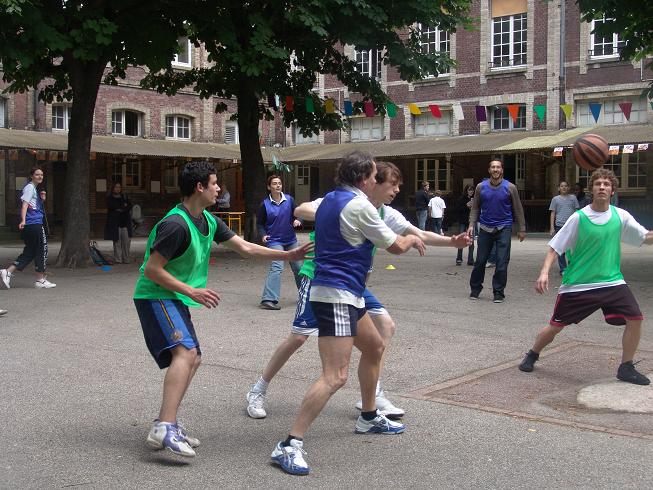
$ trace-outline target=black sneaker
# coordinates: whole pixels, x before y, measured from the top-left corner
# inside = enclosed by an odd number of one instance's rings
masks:
[[[525,372],[533,372],[535,362],[539,359],[539,353],[535,353],[535,351],[529,350],[522,361],[519,366],[519,370]]]
[[[456,260],[456,266],[461,266],[462,264],[462,260]]]
[[[622,381],[631,383],[639,385],[650,385],[650,380],[645,376],[636,370],[632,361],[627,362],[621,363],[618,369],[617,378]]]
[[[262,309],[271,310],[279,310],[282,308],[275,303],[271,301],[263,301],[259,304]]]
[[[469,299],[472,300],[478,300],[479,298],[479,294],[481,293],[475,292],[471,292],[469,296]]]
[[[493,303],[503,303],[505,299],[504,295],[497,293],[494,294]]]

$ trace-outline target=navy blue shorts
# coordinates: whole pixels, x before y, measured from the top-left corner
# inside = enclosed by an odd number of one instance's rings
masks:
[[[298,299],[295,316],[293,322],[291,331],[295,334],[302,335],[314,335],[318,333],[317,322],[313,313],[309,299],[311,280],[308,276],[302,276],[301,283],[298,295]]]
[[[196,349],[198,356],[202,354],[191,319],[189,308],[181,300],[162,299],[164,300],[134,299],[135,306],[140,320],[146,344],[151,354],[161,369],[169,367],[172,359],[171,349],[181,344],[188,349]]]
[[[375,296],[371,292],[367,287],[363,292],[363,297],[365,301],[365,308],[367,312],[370,316],[386,315],[390,314]]]
[[[357,308],[352,305],[341,303],[327,303],[310,301],[311,306],[317,323],[320,337],[326,336],[349,337],[356,337],[358,320],[364,316],[366,312],[365,308]]]

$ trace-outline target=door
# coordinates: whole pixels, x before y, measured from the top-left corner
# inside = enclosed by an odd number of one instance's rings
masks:
[[[296,166],[295,174],[295,202],[299,204],[310,200],[311,194],[311,166],[302,164]]]

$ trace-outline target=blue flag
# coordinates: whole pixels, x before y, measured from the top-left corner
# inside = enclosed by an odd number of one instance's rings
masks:
[[[344,112],[346,116],[350,116],[353,115],[353,105],[351,101],[344,101]]]
[[[602,106],[602,104],[600,103],[589,103],[589,108],[594,118],[597,123],[599,118]]]

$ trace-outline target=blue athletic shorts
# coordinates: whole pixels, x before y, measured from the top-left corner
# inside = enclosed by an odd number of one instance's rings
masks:
[[[357,322],[366,312],[364,308],[357,308],[352,305],[341,303],[328,303],[309,301],[318,324],[319,336],[354,337],[357,332]]]
[[[311,284],[311,279],[306,276],[302,276],[301,283],[298,295],[298,299],[296,311],[291,330],[293,334],[304,335],[317,335],[318,331],[317,326],[317,322],[313,313],[309,299],[310,288]]]
[[[367,287],[363,292],[363,297],[365,301],[365,308],[367,312],[370,316],[386,315],[390,314],[380,302],[371,292]]]
[[[188,349],[197,349],[197,353],[201,356],[201,351],[191,319],[189,308],[181,300],[166,300],[134,299],[135,306],[140,320],[146,344],[151,354],[161,369],[169,367],[172,359],[171,349],[181,344]]]

